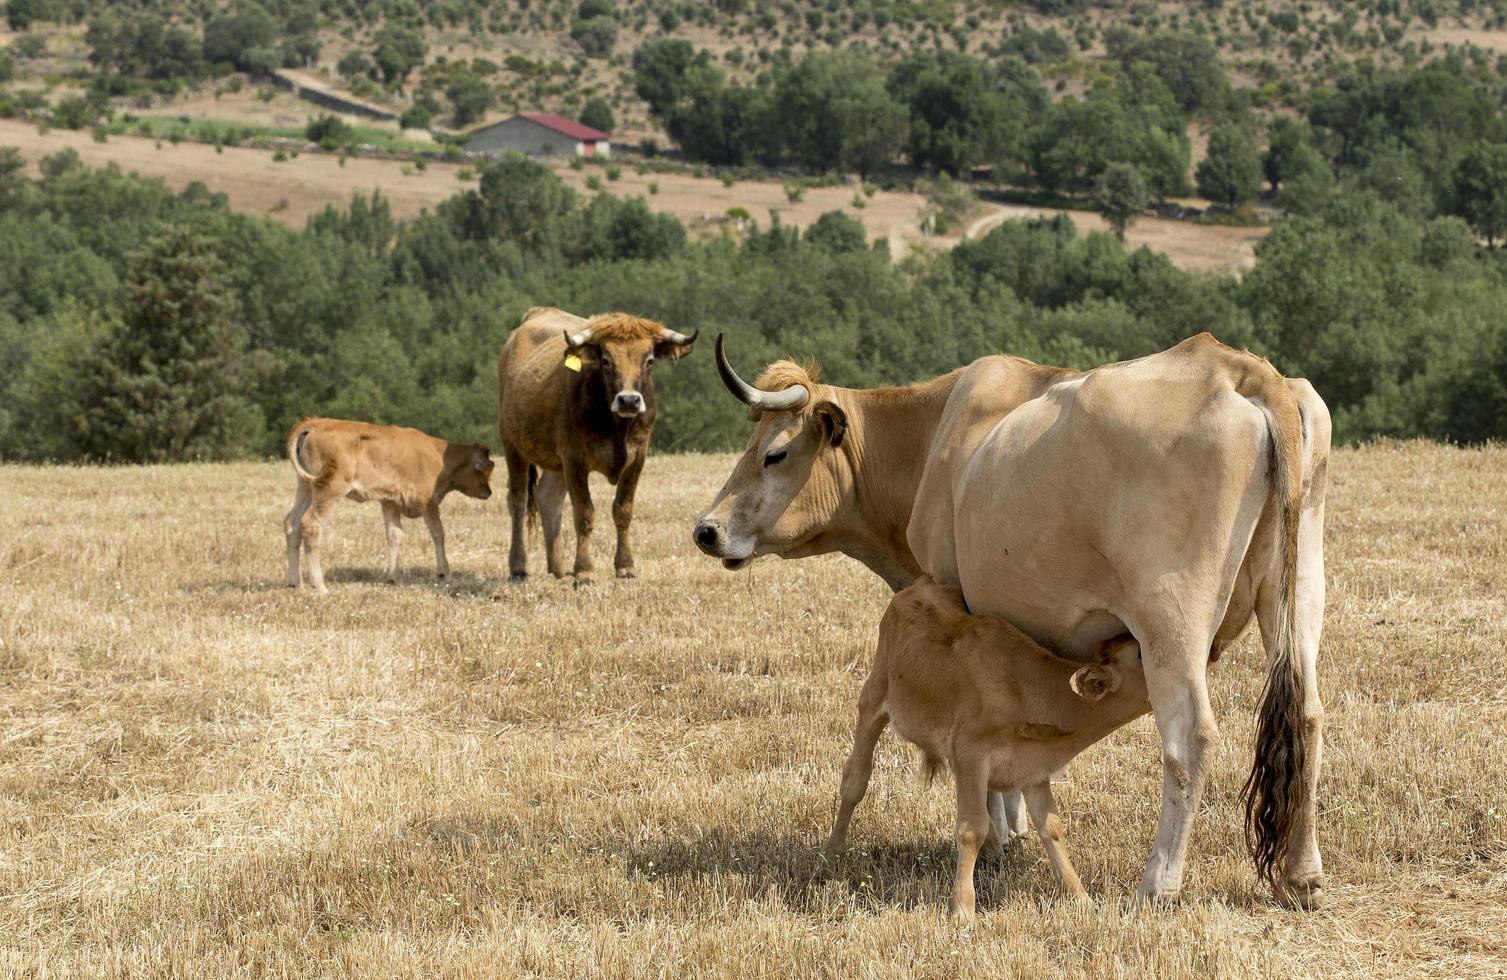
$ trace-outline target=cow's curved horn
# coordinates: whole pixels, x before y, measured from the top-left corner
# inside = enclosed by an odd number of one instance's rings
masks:
[[[809,389],[800,385],[795,385],[780,391],[765,391],[748,384],[740,378],[729,363],[724,350],[724,335],[719,334],[715,343],[715,357],[718,370],[724,384],[735,397],[751,407],[767,411],[794,411],[804,406],[810,397]]]
[[[568,345],[573,348],[578,347],[590,342],[592,332],[590,326],[579,332],[572,334],[567,331],[565,333],[565,338]]]
[[[699,335],[699,329],[688,336],[685,335],[666,327],[662,327],[662,339],[668,342],[674,343],[682,346],[694,343]]]

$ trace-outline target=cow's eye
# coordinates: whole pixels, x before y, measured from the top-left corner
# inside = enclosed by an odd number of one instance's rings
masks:
[[[777,464],[783,461],[787,455],[787,450],[781,449],[767,454],[764,458],[763,464],[766,468]]]

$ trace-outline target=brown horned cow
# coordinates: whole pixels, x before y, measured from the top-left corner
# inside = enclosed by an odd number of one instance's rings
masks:
[[[590,541],[595,512],[588,485],[589,473],[600,472],[617,488],[612,511],[617,533],[615,567],[617,578],[633,577],[633,558],[629,538],[634,496],[658,412],[651,372],[656,359],[675,361],[689,353],[697,335],[684,336],[658,323],[622,313],[601,314],[587,319],[553,308],[533,308],[505,342],[498,359],[498,428],[509,479],[508,501],[511,519],[510,575],[514,582],[527,578],[525,526],[529,509],[536,505],[543,524],[547,570],[557,577],[564,574],[558,547],[563,495],[569,492],[575,519],[576,553],[573,571],[577,585],[591,581]]]
[[[486,445],[450,443],[415,429],[311,417],[296,424],[289,433],[286,452],[299,480],[295,501],[284,522],[288,559],[288,583],[292,588],[300,585],[299,544],[306,550],[310,584],[321,593],[326,592],[320,558],[322,524],[340,498],[380,501],[386,526],[388,550],[387,581],[396,583],[402,517],[424,519],[436,548],[437,578],[444,579],[449,575],[438,505],[451,490],[485,501],[492,494],[489,482],[494,465]]]
[[[1022,790],[1040,838],[1063,890],[1077,899],[1087,895],[1066,853],[1049,779],[1090,744],[1150,710],[1138,644],[1127,635],[1107,640],[1089,665],[1053,655],[1001,617],[969,614],[959,588],[939,585],[925,576],[893,597],[882,618],[874,666],[861,692],[853,749],[842,774],[841,805],[826,849],[834,858],[844,850],[853,810],[864,796],[871,773],[875,744],[888,723],[923,752],[930,775],[946,762],[956,782],[958,858],[952,900],[953,912],[970,917],[976,907],[973,874],[980,849],[992,828],[985,795],[991,790]]]

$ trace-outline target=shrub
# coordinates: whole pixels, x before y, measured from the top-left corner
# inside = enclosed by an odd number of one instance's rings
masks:
[[[307,124],[305,131],[306,138],[327,150],[332,150],[340,146],[350,144],[355,138],[354,128],[338,116],[323,114]]]

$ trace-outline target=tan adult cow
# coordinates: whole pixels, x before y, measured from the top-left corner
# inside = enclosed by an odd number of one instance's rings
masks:
[[[748,386],[719,355],[724,380],[759,419],[746,452],[693,533],[700,548],[735,568],[764,553],[795,557],[839,550],[856,557],[898,588],[924,570],[942,583],[960,585],[973,611],[1006,617],[1043,645],[1082,658],[1107,638],[1129,631],[1142,644],[1151,703],[1163,741],[1163,804],[1158,833],[1137,894],[1159,900],[1179,892],[1193,816],[1205,781],[1205,762],[1217,731],[1206,691],[1206,665],[1257,618],[1270,661],[1253,767],[1247,786],[1247,833],[1258,870],[1281,899],[1307,905],[1321,898],[1322,870],[1315,834],[1315,796],[1323,724],[1315,668],[1324,601],[1322,534],[1330,423],[1326,406],[1306,381],[1285,379],[1266,362],[1200,334],[1163,353],[1080,373],[996,355],[919,386],[861,391],[825,386],[790,363],[775,364],[757,386]],[[1018,800],[1003,813],[990,809],[1019,831]]]
[[[507,339],[498,357],[498,428],[509,479],[508,501],[511,519],[510,576],[516,582],[527,576],[525,525],[530,507],[537,505],[544,532],[547,571],[558,577],[564,573],[558,549],[563,494],[569,492],[575,519],[576,553],[573,571],[577,585],[589,583],[593,569],[589,546],[595,512],[587,481],[591,472],[601,472],[617,488],[612,511],[617,533],[615,567],[617,578],[633,577],[633,559],[629,536],[636,487],[647,453],[658,408],[651,375],[656,360],[676,361],[690,352],[697,335],[684,336],[658,323],[622,313],[601,314],[587,319],[553,308],[533,308]]]
[[[494,464],[485,445],[450,443],[414,429],[322,418],[308,418],[294,425],[287,438],[287,453],[298,479],[295,501],[284,521],[290,587],[300,586],[299,545],[306,549],[310,584],[321,593],[326,592],[320,557],[322,523],[339,500],[378,501],[382,507],[388,543],[387,581],[396,583],[402,518],[424,518],[436,550],[437,577],[445,580],[449,572],[439,506],[445,496],[454,490],[484,501],[492,494],[489,481]]]

